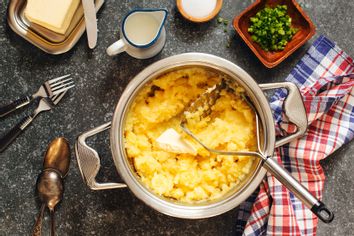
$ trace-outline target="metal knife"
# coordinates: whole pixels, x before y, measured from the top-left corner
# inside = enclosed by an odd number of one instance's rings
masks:
[[[94,0],[82,0],[82,3],[84,11],[85,22],[89,48],[93,49],[96,45],[97,43],[97,26],[96,11],[94,3]]]

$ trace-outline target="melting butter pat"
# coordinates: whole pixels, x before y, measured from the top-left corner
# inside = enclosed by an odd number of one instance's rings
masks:
[[[80,0],[27,0],[27,4],[25,10],[25,15],[28,20],[32,23],[34,23],[44,27],[57,33],[64,34],[68,29],[75,12],[79,6]]]
[[[170,128],[166,130],[156,139],[156,141],[159,147],[165,151],[175,153],[185,153],[195,155],[197,154],[197,151],[195,147],[186,140],[182,138],[182,137],[178,132],[171,128]]]

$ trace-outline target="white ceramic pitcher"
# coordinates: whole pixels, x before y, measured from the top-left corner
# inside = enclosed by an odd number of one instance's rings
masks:
[[[106,51],[109,56],[113,56],[126,51],[130,56],[140,59],[144,59],[152,57],[159,53],[164,46],[166,39],[166,34],[164,24],[168,13],[166,9],[136,9],[131,11],[124,17],[120,31],[121,39],[109,46]]]

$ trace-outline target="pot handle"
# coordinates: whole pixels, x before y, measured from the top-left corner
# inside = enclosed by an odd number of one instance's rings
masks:
[[[77,142],[75,144],[75,151],[78,164],[81,175],[84,181],[90,189],[95,190],[102,190],[109,189],[122,188],[127,187],[124,183],[100,183],[96,182],[96,176],[99,171],[100,167],[100,158],[97,152],[86,144],[86,139],[110,128],[111,126],[111,121],[102,125],[92,129],[82,134],[77,138]]]
[[[259,85],[262,90],[268,90],[273,89],[284,88],[288,90],[288,95],[285,100],[283,106],[284,113],[288,117],[289,121],[296,125],[297,129],[295,133],[283,137],[277,140],[275,146],[278,147],[290,142],[302,136],[306,132],[308,124],[307,116],[304,104],[302,98],[302,96],[298,88],[294,83],[288,82],[281,82],[279,83],[275,83],[261,84]]]

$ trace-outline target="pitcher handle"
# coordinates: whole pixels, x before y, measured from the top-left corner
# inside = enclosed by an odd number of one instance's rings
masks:
[[[127,46],[123,39],[121,39],[117,41],[112,44],[106,49],[106,53],[110,56],[113,56],[121,53],[125,51],[126,51]]]
[[[273,89],[284,88],[288,90],[288,94],[283,104],[283,110],[289,121],[295,125],[296,125],[297,129],[295,133],[283,137],[277,140],[275,146],[278,147],[290,142],[304,135],[307,129],[308,123],[307,116],[304,104],[302,98],[302,96],[298,88],[294,83],[288,82],[281,82],[277,83],[273,83],[261,84],[259,85],[262,90],[268,90]]]
[[[110,128],[111,126],[111,121],[102,125],[92,129],[82,134],[77,138],[77,142],[75,144],[75,151],[78,164],[81,175],[84,181],[90,189],[95,190],[102,190],[109,189],[122,188],[127,187],[124,183],[100,183],[96,182],[96,176],[99,171],[100,167],[100,158],[97,152],[86,144],[86,139]]]

